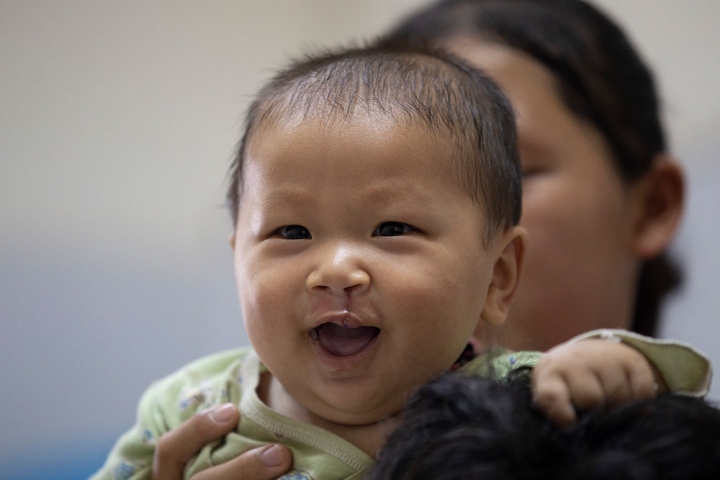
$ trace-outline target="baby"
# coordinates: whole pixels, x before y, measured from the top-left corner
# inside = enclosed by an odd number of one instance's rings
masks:
[[[138,424],[120,439],[97,478],[150,478],[157,439],[198,412],[228,402],[239,406],[243,418],[236,431],[204,449],[186,468],[186,476],[229,460],[251,448],[271,443],[285,443],[293,452],[293,478],[327,479],[362,478],[395,424],[411,391],[448,370],[484,375],[529,371],[540,361],[532,380],[540,408],[560,422],[573,420],[574,406],[587,407],[654,395],[652,365],[636,350],[623,343],[593,339],[561,346],[544,358],[534,352],[475,355],[467,345],[478,322],[500,325],[507,316],[519,277],[528,234],[518,224],[521,211],[521,179],[512,109],[493,81],[451,56],[419,47],[379,44],[306,58],[281,72],[260,91],[248,113],[245,131],[232,170],[228,201],[236,229],[231,237],[240,304],[252,347],[211,355],[152,385],[140,401]],[[670,350],[635,339],[672,389],[703,391],[709,370],[705,359],[681,347]],[[691,359],[677,371],[658,360],[661,351]]]

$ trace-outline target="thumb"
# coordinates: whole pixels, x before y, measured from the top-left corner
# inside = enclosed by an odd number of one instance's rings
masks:
[[[235,429],[239,420],[239,411],[233,404],[227,403],[212,408],[195,415],[179,426],[161,436],[156,445],[153,462],[153,480],[182,480],[185,464],[196,455],[207,444],[224,436]]]
[[[272,444],[250,450],[229,461],[198,473],[190,480],[208,480],[212,479],[243,480],[269,480],[276,479],[289,470],[292,464],[292,455],[289,449],[284,445]]]

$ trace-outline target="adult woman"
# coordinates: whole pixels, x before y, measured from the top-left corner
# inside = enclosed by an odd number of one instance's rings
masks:
[[[510,317],[498,341],[511,348],[546,349],[584,331],[607,327],[627,328],[646,335],[655,335],[660,301],[679,278],[663,253],[677,230],[683,199],[682,173],[665,152],[665,141],[658,113],[659,105],[651,74],[619,28],[589,4],[574,0],[445,0],[403,21],[390,35],[393,39],[430,42],[443,46],[480,67],[501,84],[517,112],[518,134],[525,177],[522,222],[532,236],[523,278]]]
[[[584,331],[605,327],[631,328],[643,334],[654,334],[660,300],[677,279],[663,253],[675,233],[681,213],[683,196],[682,173],[666,153],[652,77],[623,34],[613,23],[587,4],[576,0],[449,0],[438,3],[404,21],[389,36],[396,40],[426,41],[444,46],[484,69],[501,84],[517,112],[519,141],[525,174],[522,224],[530,231],[531,241],[524,276],[509,319],[496,339],[479,329],[475,334],[481,342],[492,341],[516,349],[545,349]],[[156,453],[156,478],[180,478],[183,463],[206,442],[232,430],[239,416],[232,406],[197,416],[162,439]],[[264,448],[202,473],[203,478],[275,478],[290,466],[289,452],[281,447]],[[270,462],[263,463],[262,453],[268,454]]]

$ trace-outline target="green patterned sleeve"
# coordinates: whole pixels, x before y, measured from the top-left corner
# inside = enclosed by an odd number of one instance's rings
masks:
[[[712,376],[712,366],[707,356],[685,343],[673,340],[657,339],[644,336],[621,329],[601,329],[588,332],[573,338],[567,343],[573,343],[589,339],[602,339],[621,342],[638,350],[656,369],[671,392],[698,397],[704,397],[708,392]],[[459,372],[501,379],[517,374],[530,376],[533,369],[542,356],[542,352],[512,352],[497,348],[489,353],[481,355],[463,367]]]
[[[480,355],[458,370],[458,374],[471,375],[477,375],[488,378],[497,379],[504,379],[510,377],[517,378],[517,376],[529,378],[533,369],[537,364],[542,356],[542,352],[530,351],[524,351],[514,352],[500,348],[495,348]]]

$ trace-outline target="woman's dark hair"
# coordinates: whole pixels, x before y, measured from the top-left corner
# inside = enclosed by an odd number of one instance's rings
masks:
[[[651,169],[655,156],[666,149],[665,137],[659,116],[659,102],[652,74],[624,33],[612,20],[592,6],[582,0],[445,0],[432,5],[401,22],[388,36],[392,40],[439,43],[460,35],[476,37],[480,40],[503,44],[528,54],[551,71],[556,78],[560,97],[572,112],[592,125],[602,134],[614,155],[614,167],[624,181],[631,183],[639,179]],[[645,262],[640,275],[632,329],[641,334],[652,335],[656,333],[659,307],[663,297],[680,283],[680,272],[676,265],[664,254]]]
[[[574,426],[558,428],[533,407],[531,392],[526,380],[518,379],[500,382],[480,377],[448,374],[418,389],[411,397],[404,413],[403,423],[390,437],[380,452],[367,480],[458,480],[467,478],[491,480],[715,480],[720,470],[720,411],[701,399],[665,393],[657,398],[626,404],[615,409],[584,414]]]

